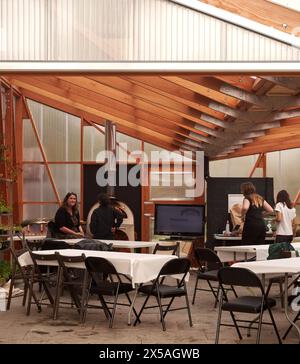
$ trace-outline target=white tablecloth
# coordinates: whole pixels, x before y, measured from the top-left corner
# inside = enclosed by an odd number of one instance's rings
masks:
[[[222,262],[234,261],[243,260],[249,260],[250,258],[254,258],[258,261],[267,260],[269,247],[267,243],[262,245],[254,245],[232,246],[222,246],[214,248]],[[293,243],[292,244],[294,248],[300,252],[300,243]]]
[[[53,254],[57,251],[62,255],[69,256],[80,256],[83,252],[86,257],[102,257],[110,261],[115,267],[118,272],[124,274],[129,275],[132,279],[132,283],[135,284],[146,283],[156,278],[163,265],[168,261],[172,259],[177,259],[177,256],[167,255],[145,254],[130,253],[114,252],[70,249],[66,249],[62,250],[53,250],[36,251],[35,254]],[[19,257],[20,266],[32,265],[32,261],[29,253],[27,252]],[[38,261],[38,264],[45,265],[58,265],[57,261]],[[85,268],[84,263],[75,263],[67,266],[77,268]]]
[[[156,244],[155,242],[135,241],[114,240],[110,240],[96,239],[107,244],[113,244],[114,249],[115,248],[128,248],[132,249],[137,248],[154,248]],[[74,245],[84,239],[80,238],[82,239],[57,239],[60,241],[64,241],[70,245],[70,246]]]
[[[114,248],[127,248],[131,249],[140,248],[154,248],[156,244],[156,242],[136,241],[114,240],[108,240],[96,239],[108,244],[112,243]],[[47,238],[46,237],[46,236],[39,235],[35,236],[33,235],[24,236],[27,241],[41,241]],[[82,238],[78,239],[58,239],[56,240],[67,242],[70,246],[74,245],[80,241],[84,239],[85,238]],[[12,238],[16,241],[21,240],[21,236],[15,236]]]
[[[284,273],[292,274],[296,274],[300,273],[300,258],[286,258],[284,259],[280,259],[260,261],[248,262],[239,262],[232,265],[234,267],[246,268],[252,271],[256,274],[286,274]]]

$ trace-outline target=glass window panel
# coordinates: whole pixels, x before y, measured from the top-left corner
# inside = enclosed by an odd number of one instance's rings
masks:
[[[95,127],[91,126],[84,126],[83,131],[84,129],[84,134],[83,138],[84,142],[83,159],[85,161],[96,161],[98,153],[104,150],[105,148],[105,136],[98,130]],[[98,126],[101,130],[105,130],[102,126]],[[101,161],[104,161],[104,157],[103,160]]]
[[[28,100],[28,104],[30,109],[42,144],[48,161],[80,161],[80,127],[81,123],[80,118],[71,115],[31,100]]]
[[[117,145],[116,147],[117,161],[123,161],[136,162],[136,158],[128,156],[127,151],[130,152],[137,151],[137,152],[141,151],[141,141],[138,139],[133,138],[124,134],[117,132],[116,135],[116,139],[117,143],[122,143],[123,145]]]
[[[80,199],[80,164],[50,164],[49,167],[51,171],[57,190],[61,200],[62,200],[68,192],[73,192],[77,194],[79,201]]]
[[[248,177],[254,166],[257,160],[258,155],[251,155],[253,156],[248,156],[229,159],[225,160],[215,161],[211,161],[209,164],[210,173],[211,177]],[[260,168],[255,170],[253,177],[262,177],[262,169]]]
[[[32,115],[32,117],[38,130],[40,130],[41,126],[42,113],[43,105],[35,101],[28,99],[27,98],[27,103]]]
[[[193,180],[193,172],[168,172],[150,171],[150,200],[157,200],[194,200],[190,197],[186,197],[186,191],[191,189],[194,183]]]
[[[170,158],[172,161],[176,161],[180,162],[185,161],[191,161],[193,156],[192,153],[186,152],[182,155],[180,151],[172,151],[172,152],[149,143],[144,142],[144,151],[147,156],[149,162],[151,161],[151,152],[165,152],[170,153]],[[157,158],[155,154],[152,154],[152,158]],[[165,159],[165,158],[166,157],[162,158]]]
[[[23,201],[54,201],[56,200],[53,189],[51,185],[49,177],[46,169],[44,165],[36,164],[23,164]]]
[[[56,212],[58,208],[58,205],[56,204],[38,205],[34,204],[24,204],[23,207],[23,220],[31,219],[35,219],[48,218],[50,219],[54,217]]]
[[[285,189],[289,192],[292,200],[295,198],[297,193],[300,188],[299,183],[299,173],[298,168],[295,168],[295,161],[299,161],[300,157],[300,148],[296,148],[298,149],[293,149],[275,152],[269,153],[267,155],[267,177],[274,177],[274,194],[276,199],[276,195],[280,190]]]
[[[164,151],[166,150],[155,145],[148,143],[145,142],[144,145],[144,151],[147,156],[149,162],[151,159],[151,152],[153,151],[157,151],[159,152]]]
[[[42,156],[35,135],[33,131],[32,125],[29,119],[23,119],[23,160],[26,161],[42,161]]]

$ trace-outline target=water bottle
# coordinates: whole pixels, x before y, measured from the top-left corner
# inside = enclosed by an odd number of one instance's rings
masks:
[[[230,235],[230,225],[228,219],[226,223],[225,233],[226,235]]]

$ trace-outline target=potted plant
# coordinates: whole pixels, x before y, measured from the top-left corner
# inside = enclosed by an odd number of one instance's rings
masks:
[[[10,226],[6,225],[0,225],[0,235],[7,235],[10,231]]]
[[[6,200],[1,199],[0,202],[0,214],[4,214],[9,213],[13,210],[9,207],[8,207],[5,201]]]
[[[15,225],[13,228],[13,230],[15,234],[22,233],[23,228],[21,228],[23,227],[19,225]]]

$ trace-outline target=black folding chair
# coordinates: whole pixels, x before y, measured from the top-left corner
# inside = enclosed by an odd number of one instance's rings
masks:
[[[87,273],[86,269],[77,269],[67,267],[69,264],[84,263],[86,258],[84,254],[82,254],[79,256],[65,256],[58,253],[60,252],[56,252],[55,255],[57,259],[59,266],[59,274],[54,306],[53,319],[57,319],[60,301],[60,296],[63,288],[66,287],[69,289],[70,295],[72,300],[71,305],[74,303],[80,315],[80,321],[83,322],[84,320],[84,310],[85,300],[87,295],[88,283]],[[79,298],[78,291],[82,292],[81,293],[81,299]],[[77,271],[79,271],[79,273],[83,272],[83,275],[80,274],[76,275]]]
[[[260,280],[256,275],[256,274],[249,270],[244,268],[238,268],[224,267],[219,270],[218,274],[221,290],[220,297],[219,310],[215,343],[217,344],[219,340],[220,326],[224,326],[235,327],[240,340],[242,337],[239,328],[245,328],[249,329],[249,326],[238,325],[239,322],[244,323],[250,323],[257,332],[256,344],[259,344],[261,332],[262,324],[273,325],[279,344],[281,340],[271,309],[276,305],[276,301],[266,296],[264,289]],[[241,296],[228,300],[227,293],[224,285],[258,288],[260,296]],[[259,315],[258,320],[257,327],[254,326],[257,320],[237,320],[232,312],[246,313]],[[222,324],[221,319],[222,311],[228,311],[234,324]],[[272,322],[262,322],[264,311],[268,310]]]
[[[194,304],[197,290],[202,291],[206,291],[210,292],[214,295],[215,301],[215,307],[217,306],[218,300],[218,296],[220,288],[218,276],[218,272],[223,266],[223,265],[218,256],[213,250],[206,248],[195,248],[195,257],[199,266],[199,268],[196,274],[196,279],[194,291],[193,295],[192,304]],[[203,280],[207,282],[209,289],[202,288],[198,288],[198,284],[199,280]],[[214,269],[208,270],[207,267],[209,265],[214,265],[215,267]],[[214,288],[210,282],[217,282],[218,286]],[[226,289],[231,289],[236,297],[238,297],[233,287],[231,287]]]
[[[183,309],[187,309],[188,313],[189,321],[190,326],[192,327],[192,321],[188,298],[186,286],[185,281],[186,276],[189,271],[190,267],[190,261],[185,258],[179,258],[177,259],[173,259],[165,263],[161,269],[157,277],[152,284],[143,285],[139,288],[139,292],[146,294],[147,296],[138,315],[134,325],[136,325],[144,309],[159,307],[162,326],[164,332],[166,329],[165,322],[165,318],[166,314],[170,311],[174,311]],[[178,274],[182,275],[180,279],[176,279],[176,285],[166,285],[161,283],[161,279],[170,276]],[[176,297],[181,297],[184,296],[186,300],[186,306],[178,308],[171,309],[171,305]],[[151,296],[155,297],[158,305],[152,306],[146,306],[148,301]],[[169,304],[162,304],[162,299],[166,298],[170,299]],[[162,309],[166,306],[165,310]]]
[[[178,255],[179,249],[179,242],[174,243],[176,244],[168,245],[162,245],[158,243],[155,246],[154,251],[153,249],[153,254],[155,254],[160,251],[167,252],[165,251],[171,252],[172,255]]]
[[[101,308],[103,309],[107,319],[109,319],[109,327],[112,328],[116,310],[117,305],[128,306],[132,307],[132,302],[128,294],[129,292],[135,290],[131,283],[123,283],[119,274],[113,264],[104,258],[98,257],[88,257],[85,261],[86,267],[90,275],[95,283],[95,286],[91,285],[90,292],[92,294],[97,294],[101,304]],[[120,294],[125,294],[125,295],[129,303],[119,303],[118,300]],[[106,301],[103,296],[110,296],[114,297],[114,301],[110,302]],[[133,311],[136,317],[138,316],[135,309],[133,306]],[[108,307],[109,303],[113,305],[112,310]],[[110,280],[107,279],[108,276]],[[88,307],[88,304],[85,306]]]
[[[45,293],[54,310],[54,300],[52,295],[50,291],[50,284],[57,286],[59,273],[55,274],[55,279],[49,272],[43,273],[40,268],[42,267],[36,261],[55,261],[58,265],[57,259],[55,254],[39,254],[33,251],[29,251],[33,263],[34,269],[32,270],[29,289],[29,293],[27,309],[27,314],[30,315],[31,301],[34,292],[33,289],[33,284],[38,282],[44,289],[39,300],[40,305],[42,302],[44,293]]]
[[[19,258],[22,254],[29,253],[28,249],[24,248],[16,251],[14,247],[10,247],[10,251],[12,256],[12,269],[11,280],[8,297],[7,302],[7,310],[11,309],[10,308],[13,291],[13,287],[16,279],[19,273],[20,273],[22,279],[24,284],[23,293],[23,298],[22,305],[25,306],[26,302],[27,294],[30,287],[34,282],[31,282],[32,278],[32,270],[34,269],[33,265],[29,266],[21,266],[19,262]],[[41,306],[34,292],[32,292],[31,295],[37,307],[39,313],[41,310]],[[27,307],[27,316],[30,313]]]

